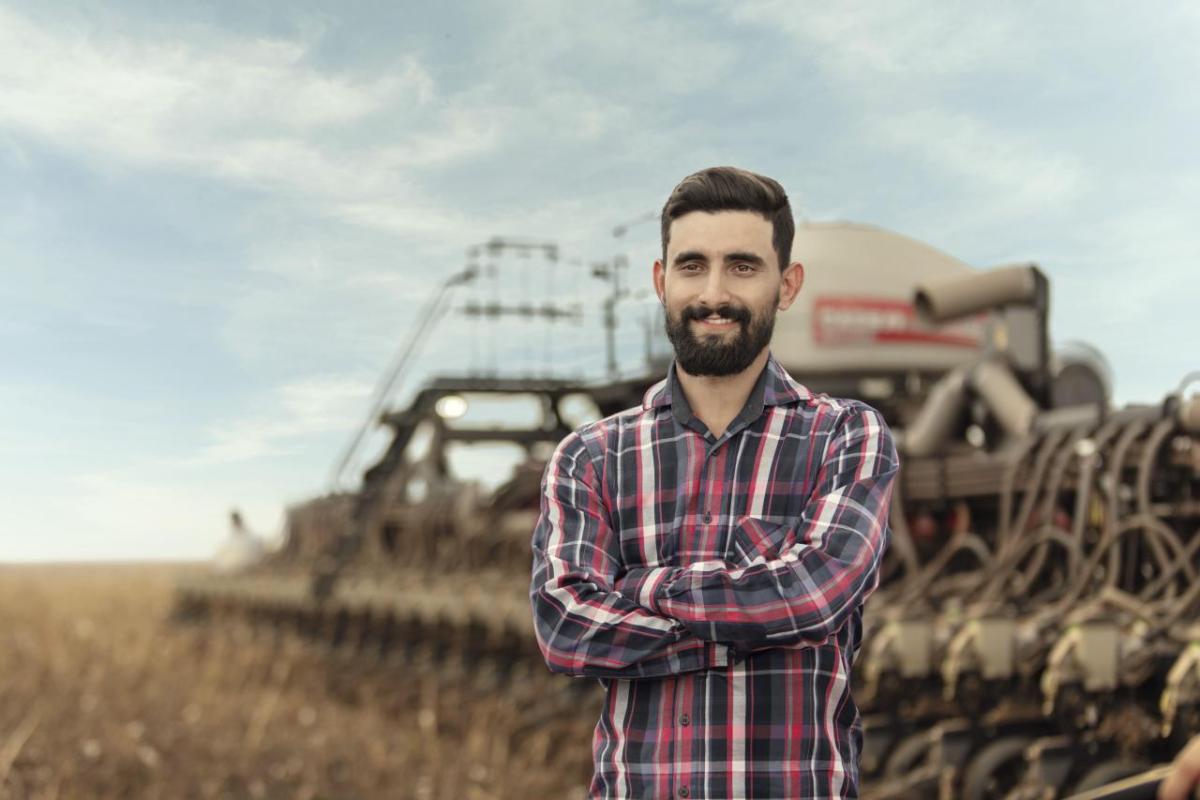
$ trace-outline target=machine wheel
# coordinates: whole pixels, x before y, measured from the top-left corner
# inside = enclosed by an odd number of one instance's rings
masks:
[[[1098,765],[1090,769],[1072,789],[1071,793],[1076,794],[1095,789],[1105,785],[1143,772],[1151,768],[1151,764],[1138,760],[1118,758]]]
[[[921,731],[905,737],[896,745],[888,756],[884,768],[884,776],[888,778],[896,778],[904,776],[921,764],[931,748],[931,743],[928,731]]]
[[[1010,791],[1019,784],[1025,768],[1024,752],[1033,741],[1030,737],[1015,735],[996,740],[988,744],[971,758],[963,774],[961,796],[963,800],[998,800],[1007,796]]]

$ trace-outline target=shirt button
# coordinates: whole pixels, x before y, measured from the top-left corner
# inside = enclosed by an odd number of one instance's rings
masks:
[[[703,517],[703,522],[706,524],[710,524],[712,521],[712,513],[707,511],[706,511]]]
[[[680,716],[679,721],[682,726],[688,726],[690,723],[690,718],[688,714],[685,713]]]
[[[678,791],[678,797],[685,798],[689,797],[689,790],[687,786],[681,786]]]

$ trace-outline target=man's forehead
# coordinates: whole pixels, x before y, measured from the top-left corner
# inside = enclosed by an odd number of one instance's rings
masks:
[[[707,255],[719,256],[729,252],[750,250],[765,255],[773,252],[772,236],[773,228],[772,223],[760,214],[750,211],[721,211],[715,212],[693,211],[672,220],[668,248],[669,255],[687,250],[703,252]]]

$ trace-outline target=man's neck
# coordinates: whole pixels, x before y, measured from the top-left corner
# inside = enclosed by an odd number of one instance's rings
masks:
[[[765,348],[744,371],[733,375],[717,377],[711,376],[696,376],[685,373],[676,361],[676,377],[694,416],[701,420],[716,437],[720,437],[744,406],[769,358],[769,349]]]

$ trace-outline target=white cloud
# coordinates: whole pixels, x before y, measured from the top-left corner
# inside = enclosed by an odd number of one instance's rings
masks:
[[[79,133],[90,132],[91,146],[119,153],[129,159],[199,161],[223,158],[215,149],[217,134],[227,141],[243,138],[247,124],[282,134],[303,132],[362,119],[390,98],[407,96],[416,103],[429,102],[430,78],[412,61],[402,73],[362,85],[320,75],[303,64],[304,47],[291,42],[225,40],[215,47],[201,47],[182,41],[149,44],[133,40],[97,41],[94,37],[42,29],[7,9],[0,10],[0,72],[10,101],[3,106],[6,123],[78,144]],[[188,145],[205,145],[199,153]]]
[[[1032,135],[997,130],[966,113],[928,110],[896,114],[884,120],[875,132],[876,144],[890,145],[919,155],[929,166],[951,172],[958,183],[972,187],[975,193],[986,197],[989,214],[997,215],[1012,211],[1027,213],[1058,207],[1078,196],[1087,185],[1087,173],[1077,158],[1069,154],[1048,149]]]
[[[731,16],[737,21],[770,27],[794,37],[835,79],[884,96],[888,88],[879,84],[900,82],[919,92],[921,81],[959,78],[965,72],[994,61],[1002,55],[1015,60],[1028,38],[1018,20],[1003,6],[989,7],[985,14],[972,4],[931,4],[912,0],[882,4],[874,2],[810,3],[797,4],[788,0],[753,0],[739,4]]]
[[[322,73],[307,63],[305,43],[226,37],[204,42],[175,41],[148,42],[125,38],[103,38],[42,27],[0,6],[0,124],[109,163],[151,167],[174,167],[292,194],[327,207],[357,222],[394,224],[403,217],[409,229],[424,226],[440,231],[453,221],[428,210],[428,205],[404,174],[405,168],[439,163],[485,152],[495,144],[499,130],[494,117],[469,112],[439,98],[434,80],[416,57],[403,57],[379,78],[359,79]],[[338,145],[339,137],[385,113],[398,116],[399,135],[388,145]],[[392,214],[363,215],[362,205],[391,204]]]
[[[1075,154],[1050,145],[1034,132],[1000,126],[988,118],[988,104],[967,102],[958,89],[1002,74],[1007,82],[1033,76],[1041,31],[1011,8],[996,5],[983,13],[973,4],[930,4],[922,2],[805,4],[803,9],[782,0],[762,0],[739,5],[732,18],[783,32],[826,72],[832,91],[854,115],[854,145],[865,153],[908,154],[920,160],[923,169],[942,171],[955,185],[968,186],[976,201],[973,207],[955,209],[972,219],[1034,213],[1071,201],[1086,187],[1089,175]]]
[[[505,57],[503,72],[510,76],[520,73],[535,82],[534,90],[561,90],[570,85],[577,100],[587,97],[601,98],[610,105],[625,100],[636,102],[666,95],[688,94],[709,86],[726,75],[727,68],[736,61],[738,50],[723,31],[706,25],[706,15],[685,13],[663,14],[657,6],[633,0],[613,0],[589,10],[555,0],[514,0],[503,28],[495,32],[493,46],[496,53]],[[607,70],[604,81],[589,73],[595,69]],[[592,77],[583,91],[577,77]],[[586,100],[580,109],[586,113]]]
[[[349,432],[362,417],[372,385],[363,379],[336,375],[312,376],[277,387],[261,405],[261,410],[245,418],[225,422],[209,431],[212,441],[195,456],[184,459],[181,464],[188,466],[200,466],[250,460],[281,454],[307,437],[324,433],[343,431]]]

